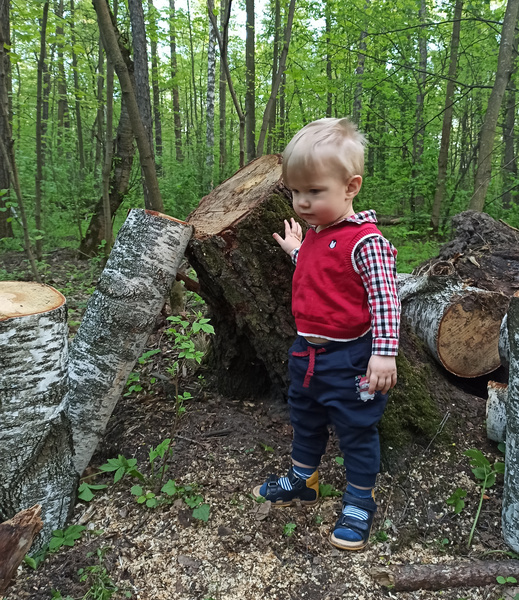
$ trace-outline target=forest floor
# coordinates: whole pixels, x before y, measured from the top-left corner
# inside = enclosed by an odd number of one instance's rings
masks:
[[[129,598],[144,600],[362,600],[442,598],[446,600],[512,600],[519,589],[500,585],[476,588],[447,589],[439,591],[396,592],[380,587],[370,573],[374,567],[403,564],[463,563],[475,559],[506,559],[508,550],[501,538],[502,475],[486,493],[472,546],[466,549],[481,494],[464,451],[476,447],[491,461],[504,460],[496,445],[485,439],[485,399],[463,393],[462,400],[452,397],[451,416],[457,423],[448,439],[419,440],[397,472],[382,472],[377,489],[378,510],[369,547],[364,552],[342,552],[329,545],[328,537],[338,515],[344,481],[337,443],[333,435],[319,474],[326,494],[315,507],[272,508],[269,503],[257,503],[250,491],[271,472],[284,473],[289,463],[291,433],[286,406],[269,400],[229,399],[215,393],[208,372],[182,377],[180,391],[192,393],[179,420],[171,386],[153,374],[165,372],[166,361],[176,359],[166,332],[169,323],[161,316],[146,348],[163,350],[136,367],[142,387],[121,398],[111,418],[103,440],[86,474],[95,475],[99,466],[120,455],[137,459],[136,468],[149,476],[149,449],[172,437],[172,453],[164,480],[173,479],[177,487],[159,495],[168,501],[154,509],[138,503],[130,488],[140,482],[128,475],[113,485],[113,473],[96,475],[86,481],[109,486],[96,492],[91,502],[78,501],[71,523],[87,527],[74,545],[49,554],[36,570],[22,565],[4,600],[42,600],[58,598],[103,600]],[[68,293],[73,331],[90,290],[89,273],[71,281],[71,272],[84,273],[85,267],[58,253],[49,259],[51,276],[46,282]],[[458,515],[446,501],[458,487],[466,492],[465,507]],[[7,270],[17,267],[14,257]]]

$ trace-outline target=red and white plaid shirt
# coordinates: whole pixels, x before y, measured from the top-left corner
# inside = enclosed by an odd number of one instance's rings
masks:
[[[357,246],[354,257],[355,264],[367,293],[372,322],[372,333],[373,337],[372,348],[372,354],[396,356],[398,352],[400,321],[400,311],[401,307],[396,284],[396,258],[397,252],[393,245],[381,235],[374,235],[364,240]],[[372,223],[377,223],[375,210],[366,210],[344,219],[359,224],[367,222]],[[295,249],[292,253],[292,260],[296,265],[299,249]]]

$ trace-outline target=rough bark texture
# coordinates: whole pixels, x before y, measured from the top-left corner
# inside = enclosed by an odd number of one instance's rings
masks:
[[[495,584],[497,576],[510,577],[519,577],[519,560],[489,561],[476,560],[471,562],[456,565],[444,564],[404,565],[400,566],[373,568],[371,573],[376,582],[384,586],[391,587],[391,591],[412,591],[421,589],[440,590],[457,587],[476,587]]]
[[[494,371],[500,364],[498,345],[501,323],[508,305],[508,297],[502,294],[472,287],[466,287],[455,278],[431,276],[406,279],[400,289],[403,313],[409,321],[419,338],[423,340],[436,360],[452,373],[461,377],[475,377]]]
[[[456,277],[465,284],[484,289],[501,292],[507,296],[513,295],[519,288],[519,232],[505,223],[495,220],[487,214],[474,211],[466,211],[453,217],[452,222],[455,234],[452,240],[440,249],[439,256],[423,263],[414,273],[418,275],[448,275]]]
[[[15,575],[18,568],[31,546],[34,538],[42,528],[43,524],[40,517],[41,511],[41,506],[36,505],[31,508],[25,510],[15,515],[12,519],[0,524],[0,556],[2,560],[0,562],[0,595],[4,593]]]
[[[498,442],[503,442],[506,437],[506,408],[508,400],[508,385],[489,380],[487,388],[488,392],[488,397],[486,405],[486,421],[487,437],[492,440]]]
[[[511,300],[508,315],[508,329],[510,344],[510,367],[509,390],[506,412],[506,440],[505,473],[502,516],[502,529],[505,542],[515,552],[519,552],[519,415],[519,298],[515,297]]]
[[[62,401],[65,395],[67,376],[67,328],[65,298],[50,286],[24,282],[2,282],[0,286],[0,352],[2,367],[0,374],[0,463],[2,467],[2,477],[0,481],[0,519],[12,518],[19,511],[35,504],[42,504],[44,528],[38,542],[45,543],[53,530],[61,527],[65,522],[73,505],[77,477],[72,458],[72,445],[70,425],[63,409]],[[42,300],[41,307],[35,307],[29,303],[34,295]]]
[[[245,97],[246,141],[247,161],[249,162],[255,158],[256,147],[255,146],[255,109],[256,97],[255,64],[255,5],[254,0],[246,0],[246,88]]]
[[[9,103],[10,75],[10,61],[7,48],[10,48],[10,3],[5,0],[0,3],[0,136],[6,148],[10,148],[12,143],[11,136],[11,128],[8,121],[11,113]],[[0,238],[13,237],[12,224],[8,219],[10,216],[10,211],[0,211]],[[0,190],[8,190],[11,186],[9,171],[6,160],[0,158]],[[0,197],[0,208],[4,208],[6,199],[9,199],[9,195]]]
[[[76,468],[80,474],[88,464],[129,375],[144,346],[171,286],[193,229],[185,224],[155,212],[133,209],[119,233],[110,257],[89,302],[81,325],[71,346],[69,364],[69,392],[65,401],[73,429]]]
[[[288,342],[295,334],[290,304],[292,266],[289,257],[281,251],[272,237],[272,232],[278,230],[291,212],[289,194],[281,181],[281,165],[278,155],[271,155],[255,160],[222,184],[202,200],[199,206],[187,219],[195,228],[195,235],[189,245],[187,253],[200,281],[202,296],[208,301],[215,330],[213,359],[217,367],[218,387],[223,392],[240,395],[262,395],[270,386],[271,382],[280,389],[285,389]]]

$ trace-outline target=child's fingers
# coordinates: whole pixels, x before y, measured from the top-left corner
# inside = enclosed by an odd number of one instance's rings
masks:
[[[278,233],[273,233],[273,237],[278,244],[282,244],[280,243],[284,240],[283,239]]]

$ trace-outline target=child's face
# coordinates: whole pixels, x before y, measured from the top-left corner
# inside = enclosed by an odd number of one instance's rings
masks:
[[[293,207],[298,216],[311,225],[315,226],[320,230],[354,214],[352,203],[353,199],[359,190],[362,178],[357,176],[345,179],[325,171],[316,171],[312,173],[299,173],[289,177],[289,184],[292,190],[293,200]]]

